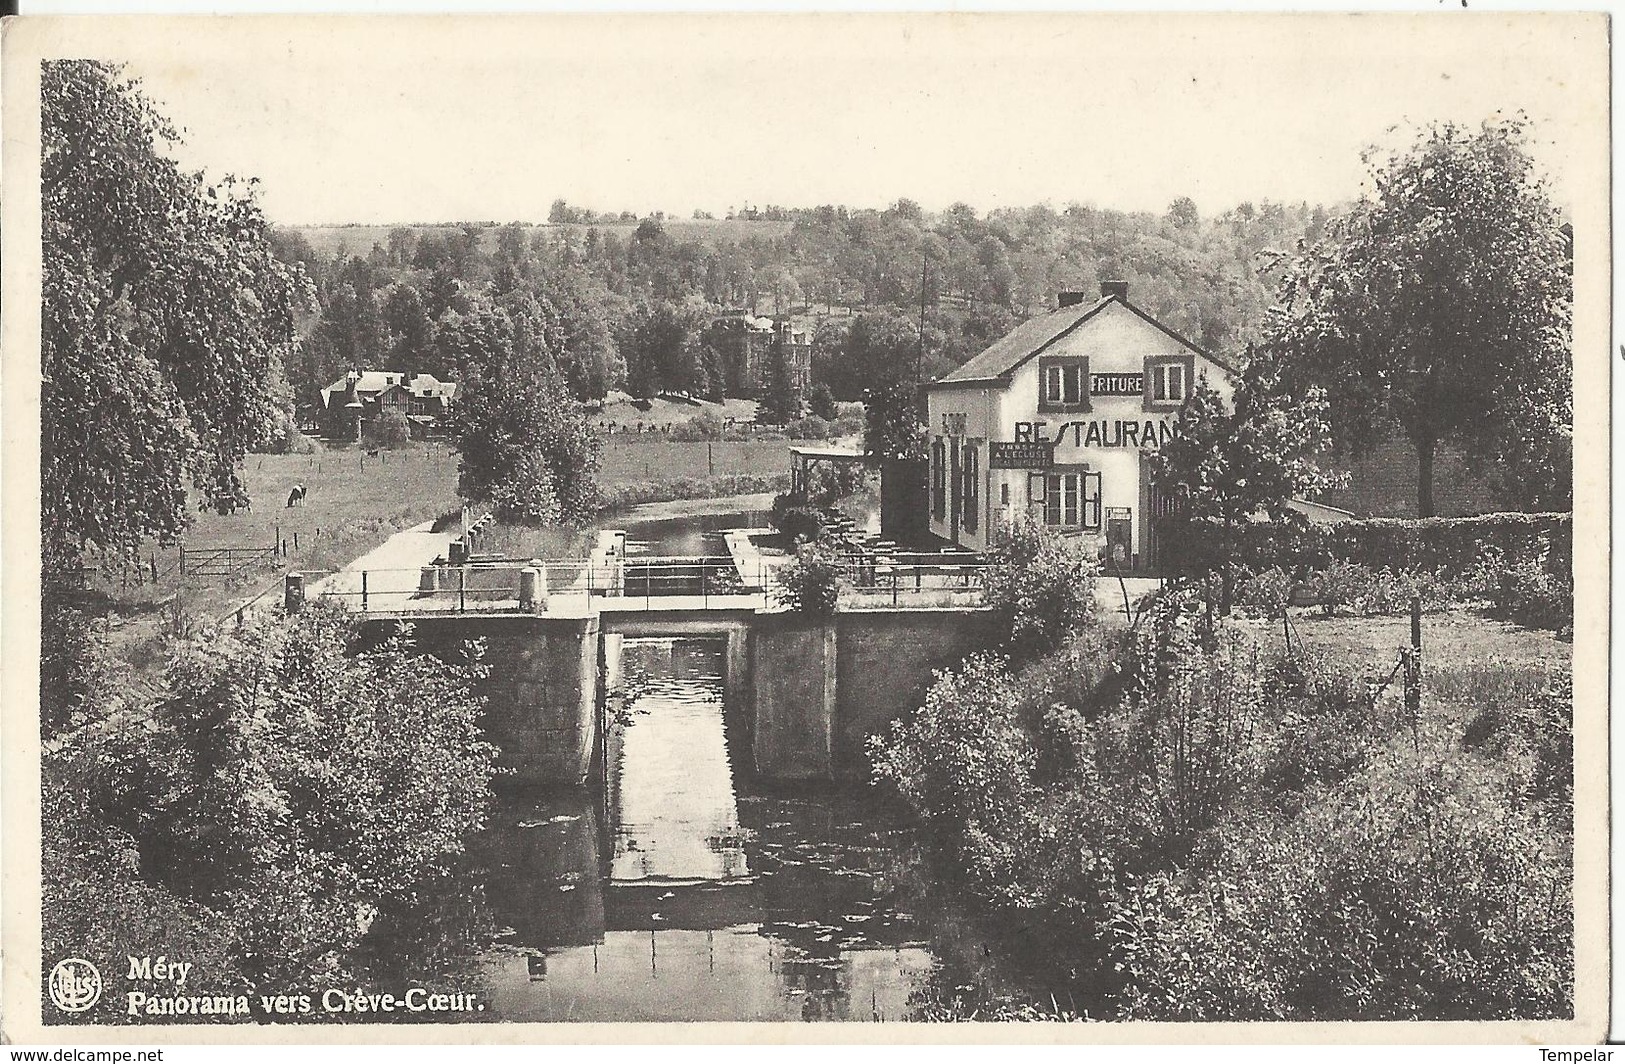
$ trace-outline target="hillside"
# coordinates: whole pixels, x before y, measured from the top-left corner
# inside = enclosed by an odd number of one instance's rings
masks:
[[[387,248],[390,234],[394,229],[408,229],[417,236],[459,229],[457,225],[342,225],[320,226],[287,225],[278,228],[303,235],[317,253],[325,257],[367,255],[374,245]],[[709,246],[741,242],[750,237],[771,239],[788,235],[793,225],[791,221],[754,221],[734,219],[702,220],[667,220],[662,222],[665,231],[676,240],[697,242]],[[617,222],[604,224],[556,223],[522,223],[528,235],[538,230],[568,233],[582,233],[595,228],[604,233],[614,233],[626,240],[636,231],[638,222]],[[470,223],[482,229],[480,251],[493,254],[497,246],[497,235],[502,226],[492,223]]]

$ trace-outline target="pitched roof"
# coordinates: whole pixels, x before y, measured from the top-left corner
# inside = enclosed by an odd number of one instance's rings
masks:
[[[444,401],[458,398],[461,384],[456,381],[442,382],[429,373],[419,373],[407,381],[404,374],[399,372],[368,370],[359,373],[355,382],[355,391],[362,399],[370,399],[393,387],[403,387],[417,398],[440,398]],[[350,379],[346,374],[321,391],[321,399],[324,407],[330,405],[332,396],[341,396],[347,393]]]
[[[1108,296],[1090,305],[1079,304],[1059,309],[1024,322],[965,363],[932,383],[928,387],[977,383],[1005,383],[1014,370],[1084,324],[1111,303],[1116,302],[1194,353],[1233,373],[1235,367],[1196,346],[1120,296]]]

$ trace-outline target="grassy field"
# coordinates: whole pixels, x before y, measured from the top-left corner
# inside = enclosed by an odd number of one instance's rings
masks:
[[[683,423],[703,413],[710,413],[725,421],[729,419],[749,424],[754,422],[757,408],[757,400],[733,398],[716,403],[699,400],[681,400],[656,397],[649,400],[649,411],[639,410],[625,393],[615,391],[608,396],[601,412],[591,415],[593,422],[613,426],[615,432],[628,431],[636,432],[637,425],[660,427]]]
[[[303,234],[317,252],[329,256],[340,253],[365,257],[375,244],[388,248],[389,233],[395,228],[408,228],[419,234],[441,234],[454,231],[454,227],[417,225],[393,226],[358,225],[354,226],[287,226],[283,228]],[[769,239],[781,237],[789,233],[793,223],[780,221],[700,220],[667,218],[662,224],[667,234],[680,241],[696,240],[710,244],[739,243],[750,237]],[[527,224],[527,237],[532,230],[559,230],[580,234],[591,228],[626,239],[634,233],[639,222],[618,222],[598,225],[572,224]],[[495,251],[500,226],[491,225],[482,231],[481,249],[487,252]]]
[[[241,472],[252,498],[252,511],[228,515],[192,510],[194,521],[181,544],[188,550],[286,547],[285,557],[267,558],[230,575],[198,576],[194,559],[192,572],[182,575],[180,547],[146,551],[142,572],[117,573],[92,583],[121,603],[149,604],[179,593],[179,608],[202,619],[225,610],[285,569],[319,571],[336,569],[398,531],[457,509],[457,455],[443,446],[387,452],[369,458],[358,449],[327,450],[313,455],[248,455]],[[288,509],[285,502],[294,484],[303,484],[307,490],[305,505]],[[154,565],[160,577],[155,585],[149,580]]]
[[[1572,644],[1559,639],[1554,632],[1529,628],[1488,618],[1467,609],[1423,615],[1422,622],[1423,658],[1427,669],[1441,671],[1498,663],[1516,667],[1568,668],[1572,658]],[[1393,662],[1397,650],[1411,641],[1409,617],[1323,618],[1306,613],[1293,615],[1294,636],[1307,646],[1329,654],[1349,664],[1372,666]],[[1272,629],[1278,639],[1281,626],[1277,622]]]
[[[195,521],[183,540],[187,550],[285,547],[285,554],[261,558],[233,573],[199,576],[196,569],[182,576],[180,547],[147,550],[141,568],[94,578],[90,586],[108,594],[124,611],[139,610],[164,602],[199,620],[225,615],[244,599],[274,585],[287,569],[319,573],[339,568],[396,532],[457,509],[458,456],[446,446],[435,446],[383,452],[373,458],[354,448],[327,449],[312,455],[249,455],[242,471],[253,500],[253,511],[229,515],[191,510]],[[787,473],[788,455],[786,441],[692,443],[647,439],[627,443],[613,438],[606,440],[601,480],[606,485],[648,485],[748,473]],[[288,492],[297,483],[308,488],[304,506],[286,507]],[[557,543],[549,542],[550,553],[566,554],[572,538],[561,534]],[[155,584],[150,577],[155,566],[159,577]]]
[[[762,474],[788,473],[790,466],[789,447],[798,442],[781,440],[696,442],[622,440],[612,436],[606,439],[602,457],[601,473],[605,483],[656,481],[735,474]],[[822,445],[820,441],[799,441],[811,445]]]

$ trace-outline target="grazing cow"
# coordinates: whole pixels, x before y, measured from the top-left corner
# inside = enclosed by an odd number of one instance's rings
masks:
[[[297,505],[303,505],[306,495],[306,488],[302,485],[295,485],[291,490],[286,504],[287,508],[291,508]]]

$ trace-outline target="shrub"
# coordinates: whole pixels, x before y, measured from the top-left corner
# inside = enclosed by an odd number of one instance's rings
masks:
[[[41,600],[40,687],[40,723],[42,740],[91,722],[102,711],[112,680],[104,636],[90,615],[65,601],[60,594],[46,593]]]
[[[1400,747],[1290,820],[1256,816],[1225,831],[1216,868],[1197,875],[1159,872],[1124,892],[1111,921],[1116,951],[1128,980],[1122,1003],[1127,1018],[1169,1020],[1485,1020],[1568,1016],[1572,1006],[1572,876],[1548,819],[1505,801],[1484,763],[1449,757],[1419,765]]]
[[[410,424],[405,414],[396,409],[388,409],[368,421],[364,427],[364,440],[369,447],[379,448],[398,449],[410,444]]]
[[[533,448],[527,448],[517,453],[507,476],[490,488],[490,501],[499,519],[505,522],[535,526],[556,523],[560,519],[561,511],[551,471]]]
[[[823,513],[815,506],[804,492],[784,492],[774,498],[771,511],[771,521],[776,528],[793,542],[818,540],[823,534],[825,526]]]
[[[1093,894],[1111,873],[1090,857],[1090,832],[1080,818],[1085,790],[1067,788],[1048,793],[1036,783],[1042,757],[1029,722],[1036,707],[1024,676],[1010,673],[1007,663],[994,656],[973,655],[954,669],[939,673],[923,704],[869,744],[877,779],[891,786],[921,818],[937,851],[949,857],[977,897],[994,905],[1020,910],[1029,926],[1059,911],[1086,918],[1076,899]],[[1088,960],[1075,939],[1064,944],[1074,965]]]
[[[815,463],[807,472],[807,495],[812,504],[826,507],[860,492],[868,485],[870,470],[864,465],[854,464]]]
[[[236,975],[251,985],[314,985],[354,977],[351,956],[377,911],[411,899],[421,881],[462,849],[464,837],[481,829],[490,804],[496,752],[478,727],[484,699],[472,692],[488,673],[478,658],[447,662],[412,652],[403,632],[354,654],[352,621],[343,610],[312,602],[294,618],[196,638],[174,648],[160,694],[138,727],[102,729],[52,755],[46,777],[79,808],[77,820],[47,818],[44,857],[58,866],[63,887],[99,869],[121,868],[128,888],[58,933],[124,934],[107,921],[131,913],[147,923],[130,931],[130,941],[162,936],[162,924],[212,929],[199,951],[226,951],[230,959],[210,974],[228,986]]]
[[[1492,614],[1532,627],[1560,630],[1572,626],[1573,610],[1573,588],[1572,575],[1566,566],[1554,569],[1550,548],[1532,558],[1510,560],[1504,551],[1491,547],[1482,555],[1470,577],[1488,598]]]
[[[807,401],[810,414],[826,422],[833,421],[840,416],[832,391],[825,382],[817,382],[812,384],[807,393]]]
[[[703,411],[684,421],[672,425],[666,434],[667,439],[683,442],[708,441],[719,441],[725,437],[725,424],[719,415],[712,411]]]
[[[841,438],[860,435],[865,431],[866,423],[865,415],[860,411],[843,413],[832,422],[830,432],[831,438]]]
[[[1278,618],[1288,603],[1295,582],[1286,571],[1278,567],[1271,567],[1260,572],[1245,576],[1239,581],[1235,591],[1234,605],[1241,611],[1257,616]]]
[[[792,612],[815,618],[825,618],[835,615],[841,583],[839,558],[832,544],[820,540],[797,545],[795,560],[775,570],[774,599]]]
[[[1544,557],[1508,566],[1498,548],[1488,547],[1476,566],[1462,573],[1376,569],[1355,562],[1336,561],[1295,581],[1283,568],[1272,567],[1242,578],[1236,590],[1236,605],[1256,616],[1277,616],[1298,590],[1328,615],[1365,616],[1390,616],[1407,614],[1414,596],[1426,612],[1478,603],[1487,604],[1492,614],[1532,627],[1560,629],[1572,624],[1572,584],[1566,574],[1549,571]]]
[[[1462,740],[1466,748],[1510,761],[1518,765],[1522,793],[1530,799],[1546,802],[1557,817],[1566,820],[1570,814],[1573,779],[1573,703],[1572,676],[1564,672],[1533,691],[1506,692],[1502,697],[1485,698],[1482,694],[1466,704],[1479,704],[1479,711],[1464,728]],[[1488,670],[1495,677],[1503,676],[1503,670]]]
[[[1227,560],[1255,571],[1277,566],[1290,570],[1323,569],[1338,560],[1375,568],[1442,573],[1452,579],[1473,570],[1486,547],[1494,547],[1513,563],[1545,558],[1548,570],[1559,573],[1571,569],[1572,515],[1567,513],[1530,514],[1514,512],[1459,518],[1401,519],[1377,518],[1322,525],[1253,523],[1232,531],[1229,546],[1210,527],[1175,516],[1157,520],[1163,555],[1178,571],[1189,574],[1216,570]]]
[[[1034,659],[1056,648],[1070,633],[1096,620],[1097,605],[1093,593],[1095,562],[1081,539],[1060,536],[1029,519],[1012,524],[1007,535],[987,554],[987,565],[982,574],[982,601],[994,612],[995,630],[1005,634],[1001,647],[1017,662]]]
[[[790,422],[785,427],[785,435],[790,439],[824,440],[829,438],[831,426],[829,421],[816,415],[810,415]]]
[[[1128,690],[1121,710],[1101,719],[1093,729],[1098,772],[1107,793],[1101,796],[1144,842],[1167,857],[1184,855],[1198,834],[1216,825],[1233,801],[1262,777],[1267,761],[1263,732],[1268,707],[1258,647],[1237,633],[1229,631],[1210,641],[1199,625],[1174,613],[1159,613],[1148,632],[1138,632],[1127,664]]]

